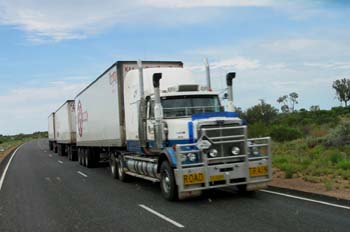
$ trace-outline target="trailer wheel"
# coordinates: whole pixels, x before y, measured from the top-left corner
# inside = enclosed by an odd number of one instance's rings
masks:
[[[111,174],[114,179],[119,179],[118,169],[118,165],[116,159],[113,154],[111,154],[110,161],[110,166]]]
[[[170,201],[174,201],[178,199],[178,192],[176,184],[173,170],[168,162],[169,161],[163,161],[161,165],[160,172],[161,178],[160,183],[162,194],[164,198]]]
[[[124,164],[122,160],[122,157],[118,157],[118,159],[116,159],[117,168],[118,172],[118,177],[120,181],[124,182],[128,182],[130,178],[131,177],[126,174],[124,168],[125,170]]]
[[[49,148],[51,152],[53,149],[53,144],[50,140],[49,143]]]
[[[70,145],[68,145],[67,148],[67,152],[68,154],[67,153],[68,160],[72,161],[72,150]]]
[[[81,154],[81,150],[79,147],[78,149],[78,155],[77,153],[78,157],[78,162],[81,166],[82,164]]]
[[[55,142],[53,145],[54,153],[57,153],[58,151],[58,147],[56,146],[58,146]]]
[[[91,168],[94,167],[94,162],[92,150],[90,148],[86,148],[88,149],[85,149],[85,165],[87,168]]]
[[[86,166],[86,162],[85,164],[86,158],[85,159],[86,156],[86,149],[84,148],[82,148],[81,152],[82,166]]]
[[[60,156],[62,156],[62,145],[61,144],[57,144],[57,154]]]

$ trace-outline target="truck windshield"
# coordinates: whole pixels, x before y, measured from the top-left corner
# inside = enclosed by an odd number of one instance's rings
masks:
[[[218,112],[223,111],[223,107],[220,106],[220,102],[217,95],[204,95],[200,96],[196,95],[197,96],[191,95],[184,96],[170,96],[161,98],[161,102],[163,109],[163,114],[164,118],[185,117],[191,116],[193,114],[207,112]]]

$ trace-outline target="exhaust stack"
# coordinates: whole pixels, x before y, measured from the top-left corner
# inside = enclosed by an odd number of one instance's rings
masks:
[[[139,119],[138,132],[139,136],[140,146],[141,147],[145,148],[147,139],[146,138],[147,134],[146,133],[146,104],[144,94],[144,90],[143,73],[143,69],[142,62],[143,61],[139,60],[137,62],[139,73],[139,88],[140,94],[139,113]]]
[[[233,93],[232,84],[233,80],[236,76],[236,73],[234,72],[230,72],[232,73],[227,73],[226,77],[227,89],[227,111],[230,112],[235,112],[233,101]]]
[[[160,86],[159,82],[162,77],[162,73],[154,73],[153,76],[154,97],[155,101],[154,109],[155,121],[155,136],[156,148],[160,150],[163,146],[163,122],[162,124],[163,116],[163,111],[160,99]]]
[[[210,68],[209,63],[207,58],[205,58],[204,63],[205,61],[206,76],[207,82],[207,86],[210,91],[211,89],[211,81],[210,72]]]

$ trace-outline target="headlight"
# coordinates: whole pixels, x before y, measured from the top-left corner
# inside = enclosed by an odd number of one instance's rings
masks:
[[[209,155],[211,158],[215,158],[218,154],[218,151],[215,149],[210,149],[209,154]]]
[[[249,151],[249,155],[252,156],[259,156],[260,154],[259,150],[256,146],[252,146],[255,144],[249,141],[248,143]]]
[[[192,162],[196,161],[196,157],[197,159],[196,154],[192,153],[190,153],[188,154],[187,155],[188,160]]]
[[[184,154],[181,154],[181,162],[185,162],[187,158],[188,157]]]
[[[236,146],[232,147],[231,152],[233,155],[239,155],[240,151],[240,148],[238,147],[234,147]]]

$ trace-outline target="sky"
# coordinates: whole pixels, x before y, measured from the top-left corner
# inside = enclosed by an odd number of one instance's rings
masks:
[[[73,99],[78,92],[91,82],[114,62],[120,60],[181,60],[191,70],[205,82],[204,64],[203,60],[207,57],[210,63],[213,87],[220,92],[225,88],[225,73],[234,71],[238,74],[234,82],[234,91],[235,105],[246,109],[258,103],[260,98],[276,107],[280,107],[276,101],[279,96],[295,92],[299,93],[299,103],[297,109],[318,105],[324,110],[340,105],[331,86],[334,80],[342,78],[350,78],[350,19],[350,5],[349,1],[305,0],[286,1],[280,0],[147,0],[121,1],[115,0],[0,0],[0,134],[30,133],[47,130],[47,116],[68,99]]]

